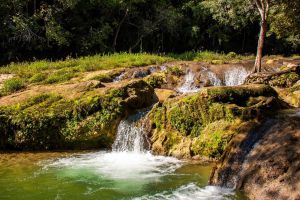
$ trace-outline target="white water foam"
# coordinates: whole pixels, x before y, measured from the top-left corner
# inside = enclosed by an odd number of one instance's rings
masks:
[[[141,111],[136,114],[131,116],[126,120],[122,120],[118,128],[116,140],[113,145],[113,152],[102,152],[86,154],[82,154],[78,156],[60,159],[46,165],[45,168],[80,169],[87,170],[105,178],[116,180],[129,180],[139,179],[137,180],[159,177],[173,172],[178,168],[182,166],[183,162],[171,157],[155,156],[145,150],[143,146],[144,142],[143,135],[143,128],[136,126],[136,124],[142,117],[146,115],[148,111]]]
[[[162,71],[166,71],[167,69],[167,67],[163,65],[161,66],[160,67],[161,72]]]
[[[121,120],[119,127],[118,126],[117,136],[115,141],[111,149],[115,152],[127,152],[125,151],[134,152],[142,152],[144,151],[143,142],[144,142],[143,137],[143,128],[135,126],[134,123],[127,120],[123,120],[122,122]]]
[[[195,75],[194,74],[190,69],[185,76],[184,79],[185,81],[183,85],[176,90],[179,92],[185,94],[185,93],[189,93],[198,92],[200,89],[194,86],[194,79]]]
[[[224,77],[224,81],[226,86],[233,86],[242,85],[249,74],[249,72],[243,67],[235,67],[235,68],[225,71]]]
[[[203,188],[198,187],[196,184],[192,183],[187,185],[186,185],[179,188],[174,191],[168,192],[167,191],[160,193],[152,195],[146,195],[141,197],[135,198],[133,199],[136,200],[188,200],[224,200],[234,195],[234,193],[232,189],[223,188],[219,187],[211,186],[207,186]]]
[[[221,86],[222,84],[222,82],[217,76],[214,72],[210,71],[208,71],[207,74],[207,76],[210,82],[213,86]]]
[[[67,158],[63,158],[50,163],[44,166],[44,169],[50,169],[52,168],[80,170],[81,169],[87,170],[94,173],[100,177],[106,178],[114,180],[132,180],[136,179],[140,180],[159,177],[168,174],[172,173],[178,168],[182,166],[183,162],[171,157],[158,156],[154,156],[149,153],[123,152],[113,152],[109,153],[105,152],[99,152],[95,153],[83,154],[81,155]]]
[[[126,72],[122,72],[121,74],[113,79],[113,82],[118,82],[122,80],[123,80],[124,76],[125,78]]]

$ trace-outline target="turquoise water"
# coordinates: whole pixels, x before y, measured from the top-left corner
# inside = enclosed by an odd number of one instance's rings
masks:
[[[145,199],[220,199],[235,199],[240,200],[244,199],[241,194],[236,193],[229,189],[207,186],[207,182],[211,171],[211,166],[206,166],[180,161],[174,158],[158,156],[154,156],[149,153],[130,153],[122,152],[118,153],[96,152],[91,153],[26,153],[0,154],[0,199],[11,200],[69,200],[86,199],[84,200]]]

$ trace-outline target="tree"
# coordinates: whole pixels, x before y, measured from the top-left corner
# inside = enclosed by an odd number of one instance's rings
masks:
[[[257,48],[257,53],[255,62],[253,70],[253,73],[257,72],[261,72],[262,58],[264,43],[265,38],[267,30],[267,21],[269,10],[269,0],[251,0],[255,3],[258,10],[261,18],[260,31],[258,43]]]

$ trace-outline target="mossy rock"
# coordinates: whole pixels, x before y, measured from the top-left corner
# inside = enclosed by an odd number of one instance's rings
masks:
[[[245,81],[245,83],[250,84],[263,84],[270,85],[274,87],[287,88],[293,86],[296,82],[300,80],[300,65],[294,65],[290,67],[288,67],[278,72],[272,73],[258,73],[249,75]]]
[[[114,139],[118,124],[123,117],[133,110],[150,106],[153,102],[155,93],[153,88],[145,82],[141,80],[137,80],[125,84],[120,87],[109,90],[104,94],[99,94],[93,91],[88,92],[79,98],[72,100],[67,100],[60,96],[53,94],[49,94],[39,95],[22,103],[10,106],[0,107],[0,130],[1,136],[0,145],[0,149],[36,150],[57,149],[80,149],[103,148],[110,148]]]
[[[152,150],[157,153],[163,152],[163,154],[177,156],[186,158],[198,155],[213,158],[219,158],[230,141],[233,136],[238,133],[239,125],[245,121],[260,120],[269,115],[273,114],[278,109],[282,107],[281,101],[277,98],[277,94],[270,86],[260,85],[249,85],[245,86],[219,87],[206,88],[199,93],[168,99],[163,103],[157,104],[152,110],[149,115],[152,130],[151,139],[153,146]],[[183,149],[180,154],[178,149]]]

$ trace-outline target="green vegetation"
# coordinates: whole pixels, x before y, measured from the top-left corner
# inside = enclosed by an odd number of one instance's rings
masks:
[[[23,80],[19,78],[11,78],[13,79],[9,79],[5,81],[4,80],[2,91],[2,93],[7,94],[15,92],[20,90],[26,87],[25,86],[25,85]]]
[[[50,84],[67,81],[77,76],[81,72],[86,72],[100,70],[106,70],[111,69],[124,68],[136,66],[136,67],[154,64],[158,64],[169,61],[173,60],[173,58],[149,54],[134,54],[120,53],[122,54],[102,55],[89,56],[76,59],[69,59],[62,61],[50,62],[52,61],[37,61],[29,63],[12,63],[5,67],[0,68],[0,73],[5,74],[15,74],[19,77],[23,79],[25,83],[35,83],[44,84],[42,83]]]
[[[279,108],[280,102],[276,97],[276,93],[271,87],[262,85],[248,85],[250,86],[226,87],[215,87],[204,90],[197,94],[193,94],[170,99],[161,105],[156,105],[150,113],[150,119],[153,130],[152,140],[155,153],[156,152],[177,156],[181,151],[180,156],[185,157],[189,157],[193,155],[207,156],[213,158],[219,158],[224,151],[228,143],[237,132],[240,126],[244,122],[254,120],[258,118],[262,118],[275,111]]]
[[[119,1],[105,0],[97,1],[75,0],[64,1],[60,0],[56,1],[45,0],[41,1],[34,1],[14,0],[14,4],[9,0],[2,0],[0,5],[1,17],[0,15],[1,27],[0,37],[2,52],[0,59],[0,63],[6,63],[19,60],[52,59],[58,59],[105,53],[124,52],[152,52],[165,53],[207,50],[222,52],[234,52],[255,54],[257,44],[258,27],[261,21],[259,13],[253,0],[227,0],[201,0],[197,1],[191,0],[181,1],[159,0],[155,1],[145,0],[127,0]],[[299,1],[282,0],[270,2],[267,22],[268,32],[266,36],[265,52],[270,55],[279,53],[290,54],[298,53],[300,48],[299,27],[300,6]],[[99,66],[90,64],[85,70],[93,70]],[[222,60],[217,57],[209,60]],[[199,60],[204,59],[200,56]]]
[[[109,148],[114,139],[119,120],[127,113],[136,109],[148,106],[152,103],[153,89],[148,85],[143,80],[130,82],[119,88],[112,89],[101,95],[95,92],[91,91],[80,97],[73,100],[68,100],[56,94],[42,94],[34,97],[24,102],[14,105],[0,107],[0,133],[5,133],[0,139],[0,148],[25,150],[66,149],[74,149]],[[132,92],[140,96],[132,96]]]
[[[166,73],[170,73],[171,75],[180,76],[184,74],[183,70],[180,69],[180,67],[176,66],[172,67],[169,67],[167,68]]]
[[[173,57],[182,60],[190,61],[207,62],[213,64],[222,64],[230,62],[237,62],[243,60],[248,60],[256,58],[253,56],[255,55],[248,55],[250,56],[243,55],[239,55],[233,52],[229,52],[228,54],[222,53],[218,53],[210,51],[199,51],[195,52],[191,51],[192,52],[186,52],[181,54],[175,55],[177,54],[171,54],[169,55]]]

